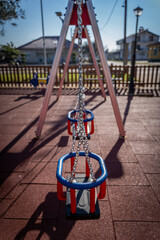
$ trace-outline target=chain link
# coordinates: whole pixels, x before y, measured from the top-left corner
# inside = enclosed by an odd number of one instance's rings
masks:
[[[77,127],[75,127],[75,131],[73,138],[73,143],[71,151],[72,153],[74,150],[76,141],[76,137],[78,136],[80,140],[78,142],[77,151],[76,149],[76,154],[73,167],[69,181],[73,182],[75,176],[75,172],[79,155],[80,150],[82,144],[86,157],[89,168],[90,169],[91,181],[95,181],[96,180],[95,177],[90,160],[89,155],[90,150],[85,130],[85,128],[83,120],[83,115],[85,108],[83,97],[84,95],[84,91],[82,75],[82,65],[83,67],[82,60],[82,6],[83,0],[77,0],[77,6],[78,24],[78,48],[79,64],[78,68],[79,82],[79,94],[77,100],[77,107],[76,105],[78,111],[76,113],[77,123]]]

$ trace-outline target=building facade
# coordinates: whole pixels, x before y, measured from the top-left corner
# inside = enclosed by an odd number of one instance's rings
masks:
[[[153,62],[160,62],[160,42],[154,42],[156,43],[150,44],[148,46],[148,61]]]
[[[21,56],[20,55],[18,60],[21,62],[22,60],[21,58],[23,54],[24,57],[25,55],[25,60],[26,64],[44,64],[44,58],[43,41],[43,37],[39,37],[41,38],[36,39],[17,48],[20,52]],[[55,54],[57,47],[59,39],[59,36],[46,36],[45,39],[46,55],[48,64],[52,64],[54,59]],[[62,55],[60,62],[61,64],[66,61],[65,60],[67,56],[71,41],[67,40],[65,40]],[[74,49],[73,47],[72,55],[70,60],[71,62],[76,61],[77,61],[77,55],[78,49],[78,45],[76,44],[74,44]]]
[[[140,27],[139,31],[137,34],[137,41],[136,56],[136,60],[148,60],[148,45],[151,44],[156,43],[154,42],[159,42],[159,37],[158,35],[151,32],[147,29],[145,31],[143,27]],[[132,59],[134,44],[135,38],[135,34],[133,34],[129,36],[126,38],[127,47],[127,50],[128,60],[130,60]],[[122,60],[123,58],[124,38],[120,40],[119,39],[116,43],[118,46],[118,50],[120,58],[119,60]]]

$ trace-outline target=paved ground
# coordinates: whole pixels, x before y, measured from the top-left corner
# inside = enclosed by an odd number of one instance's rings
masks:
[[[19,92],[1,92],[0,99],[1,103],[0,110],[0,148],[1,152],[0,169],[1,182],[0,193],[0,239],[4,240],[35,239],[54,239],[59,240],[66,239],[71,240],[75,239],[82,240],[94,239],[115,240],[156,240],[160,239],[160,129],[160,97],[137,97],[119,96],[117,97],[126,132],[127,137],[125,141],[119,139],[117,127],[109,97],[105,103],[102,97],[97,93],[86,94],[86,108],[92,110],[95,116],[95,134],[91,137],[90,144],[91,151],[101,155],[105,161],[109,176],[107,180],[107,194],[104,200],[99,200],[101,215],[100,219],[96,220],[86,220],[68,221],[65,217],[65,203],[58,200],[56,193],[56,172],[57,160],[63,155],[71,151],[72,137],[68,137],[66,116],[68,111],[74,109],[76,97],[74,91],[67,91],[56,103],[56,95],[52,96],[41,138],[38,142],[33,139],[42,102],[43,96],[40,91],[22,90]],[[95,173],[98,172],[98,167],[93,164]],[[69,171],[67,164],[65,167],[65,174]],[[77,171],[82,171],[81,163]]]

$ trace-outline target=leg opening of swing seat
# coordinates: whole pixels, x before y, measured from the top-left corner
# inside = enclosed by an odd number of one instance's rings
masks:
[[[96,219],[100,218],[100,212],[97,194],[96,188],[95,191],[95,212],[93,213],[90,212],[90,189],[77,189],[75,190],[76,198],[76,213],[72,213],[71,210],[71,199],[70,190],[68,187],[66,195],[66,218],[72,220],[72,219],[76,220],[81,219]],[[85,174],[76,174],[75,178],[77,182],[81,183],[86,182],[89,180],[86,176],[85,178]]]

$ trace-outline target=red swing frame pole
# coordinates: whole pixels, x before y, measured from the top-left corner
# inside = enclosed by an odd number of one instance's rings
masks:
[[[100,34],[99,30],[95,16],[93,6],[91,1],[90,0],[86,1],[86,2],[88,13],[90,20],[92,28],[96,43],[98,51],[103,69],[103,71],[108,89],[112,104],[112,105],[117,123],[120,135],[120,137],[124,138],[125,136],[125,132],[121,116],[114,90],[113,86],[110,72],[105,54],[104,55],[104,50]]]
[[[97,61],[96,62],[96,58],[93,46],[90,40],[89,34],[86,26],[85,25],[84,29],[86,37],[87,38],[90,51],[92,58],[95,68],[98,78],[99,82],[103,97],[105,98],[103,99],[106,99],[106,95],[105,93],[103,84],[100,72]]]
[[[42,107],[40,115],[36,132],[36,137],[39,138],[41,133],[45,118],[48,108],[49,103],[51,96],[56,77],[57,71],[62,53],[63,48],[69,24],[71,17],[72,12],[74,3],[74,1],[70,0],[69,1],[68,3],[66,15],[64,21],[57,48],[51,71],[48,85]]]
[[[57,99],[59,99],[62,89],[62,88],[65,78],[69,63],[72,52],[74,45],[74,41],[75,41],[78,30],[76,26],[74,33],[71,44],[70,45],[69,51],[67,56],[63,72],[63,75],[60,82],[59,90],[57,94]]]

